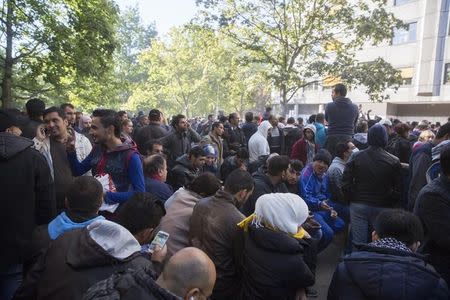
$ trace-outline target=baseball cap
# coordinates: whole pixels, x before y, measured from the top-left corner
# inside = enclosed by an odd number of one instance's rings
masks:
[[[7,129],[13,126],[18,127],[20,127],[26,124],[26,118],[22,117],[20,113],[12,111],[13,110],[4,109],[0,109],[0,132],[4,132]]]

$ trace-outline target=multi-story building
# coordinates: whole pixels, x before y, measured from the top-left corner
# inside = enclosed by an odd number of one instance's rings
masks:
[[[354,102],[361,105],[364,112],[372,109],[372,116],[392,117],[407,121],[427,119],[431,121],[446,121],[450,114],[450,37],[449,14],[450,0],[389,0],[387,6],[396,16],[407,24],[407,29],[394,30],[394,37],[391,42],[382,46],[368,47],[358,53],[360,61],[371,61],[380,56],[401,71],[403,80],[402,84],[396,93],[392,90],[385,91],[390,95],[390,99],[382,103],[372,103],[363,88],[350,90],[348,95]],[[331,101],[331,87],[325,80],[307,87],[298,93],[290,102],[288,106],[288,115],[293,116],[306,116],[324,109],[324,105]]]

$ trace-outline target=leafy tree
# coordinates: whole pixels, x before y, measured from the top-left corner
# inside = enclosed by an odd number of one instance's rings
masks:
[[[299,90],[321,77],[332,76],[350,84],[365,86],[372,100],[384,100],[383,92],[386,87],[398,87],[400,80],[399,72],[381,58],[368,63],[361,63],[356,57],[358,50],[367,45],[378,45],[392,38],[393,33],[392,28],[402,26],[401,22],[385,9],[386,0],[360,0],[356,1],[340,0],[196,0],[204,9],[201,15],[206,24],[218,26],[228,35],[235,44],[248,53],[247,60],[267,65],[265,74],[279,92],[283,109]],[[366,71],[373,71],[377,75],[375,81],[372,73]]]
[[[3,0],[1,4],[0,19],[0,43],[4,50],[0,56],[2,91],[1,98],[3,107],[10,107],[14,100],[35,96],[47,95],[62,99],[69,93],[68,89],[75,87],[81,87],[93,81],[104,78],[111,68],[112,55],[116,46],[115,35],[118,10],[113,0]]]

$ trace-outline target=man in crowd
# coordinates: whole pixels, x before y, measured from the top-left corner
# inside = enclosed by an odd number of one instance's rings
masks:
[[[249,153],[249,157],[250,163],[257,161],[260,156],[266,155],[270,155],[270,149],[269,144],[267,140],[269,130],[273,127],[269,121],[263,121],[258,127],[257,132],[254,133],[249,140],[248,145]]]
[[[419,216],[424,226],[425,232],[425,240],[421,252],[428,255],[432,264],[450,286],[450,237],[448,233],[450,229],[450,146],[446,146],[442,151],[440,155],[441,168],[442,172],[441,176],[435,179],[423,188],[419,194],[415,206],[414,213]]]
[[[315,141],[319,148],[323,148],[324,147],[327,135],[327,130],[325,126],[325,118],[323,113],[318,113],[315,118],[315,121],[313,125],[317,128],[316,129]]]
[[[142,151],[141,154],[145,156],[148,156],[156,154],[164,154],[164,151],[163,146],[161,142],[157,140],[150,140],[145,143]]]
[[[216,278],[216,273],[214,265],[210,258],[202,251],[196,248],[190,247],[181,250],[174,255],[168,262],[159,278],[155,281],[151,274],[142,270],[129,270],[123,273],[117,273],[107,279],[92,286],[84,296],[83,299],[88,300],[93,300],[116,297],[121,300],[137,300],[158,299],[162,300],[191,299],[206,300],[212,293]]]
[[[237,113],[233,113],[229,115],[229,122],[230,126],[226,131],[225,138],[227,142],[229,151],[226,154],[226,156],[233,155],[241,148],[245,146],[245,136],[243,131],[239,126],[240,119]]]
[[[245,170],[243,171],[248,170],[246,166],[249,158],[248,152],[246,148],[242,148],[238,149],[235,155],[227,157],[224,161],[220,168],[220,177],[222,181],[225,181],[229,174],[236,169]]]
[[[328,299],[400,299],[404,300],[415,299],[448,299],[448,289],[444,281],[429,264],[425,263],[424,258],[415,254],[423,237],[423,229],[419,219],[411,213],[399,209],[394,210],[385,210],[379,214],[374,224],[374,230],[371,237],[372,242],[366,245],[358,245],[358,251],[346,256],[336,269],[328,291]]]
[[[201,249],[210,257],[216,266],[217,274],[217,280],[212,294],[210,299],[236,299],[240,292],[241,283],[239,266],[241,254],[243,250],[243,237],[242,232],[238,229],[237,224],[243,220],[244,216],[239,212],[238,207],[244,204],[253,191],[253,180],[248,172],[239,170],[234,170],[227,179],[224,186],[224,190],[219,190],[214,196],[200,200],[195,207],[191,217],[190,234],[192,245]]]
[[[70,127],[74,128],[76,124],[76,116],[75,107],[70,103],[65,103],[61,105],[60,108],[64,113],[66,116],[67,121]]]
[[[286,186],[284,183],[287,177],[287,173],[290,165],[290,159],[286,156],[282,156],[276,155],[267,159],[267,173],[261,167],[257,172],[253,173],[253,179],[255,183],[255,188],[253,193],[251,197],[246,202],[242,208],[243,214],[247,216],[251,215],[254,211],[256,201],[261,195],[269,193],[287,193],[288,191]]]
[[[172,169],[170,182],[175,191],[181,187],[185,186],[194,180],[201,172],[203,166],[204,166],[206,158],[206,153],[202,148],[197,146],[193,148],[189,151],[189,154],[185,154],[178,158],[176,161],[175,167]]]
[[[56,202],[58,213],[62,212],[65,208],[65,193],[73,178],[66,152],[66,148],[68,144],[74,144],[74,155],[81,160],[86,158],[92,150],[92,146],[89,140],[83,135],[76,132],[69,126],[69,122],[63,110],[57,107],[50,107],[44,111],[45,132],[38,131],[35,140],[35,148],[43,154],[47,160],[55,184]],[[70,106],[65,107],[70,110]],[[88,171],[81,174],[82,175]]]
[[[270,153],[276,153],[280,154],[281,152],[282,138],[282,129],[280,128],[278,119],[274,116],[270,116],[269,121],[271,123],[272,127],[268,134],[267,138],[269,145],[270,149]]]
[[[245,115],[245,122],[242,127],[242,130],[244,134],[245,138],[245,144],[248,145],[249,140],[254,133],[256,133],[258,126],[254,121],[253,119],[254,117],[252,112],[247,112]]]
[[[155,154],[147,157],[143,160],[144,166],[145,184],[145,188],[146,192],[152,193],[158,197],[164,202],[171,197],[173,193],[173,189],[170,185],[166,184],[167,176],[167,164],[165,159],[163,155],[159,154]]]
[[[287,121],[287,125],[283,128],[282,133],[283,136],[282,141],[283,141],[281,149],[281,155],[287,155],[289,158],[291,155],[292,147],[295,143],[296,142],[302,138],[302,130],[300,130],[298,126],[295,125],[295,120],[293,117],[289,117]]]
[[[16,114],[6,110],[0,110],[0,158],[0,188],[2,192],[2,202],[0,234],[2,245],[0,252],[0,298],[9,300],[19,285],[22,277],[22,266],[31,255],[30,247],[33,231],[37,225],[46,224],[56,215],[56,207],[53,183],[48,165],[44,157],[32,148],[33,142],[29,139],[20,137],[21,132],[20,127],[26,123]]]
[[[363,150],[367,148],[368,146],[367,142],[368,124],[366,121],[359,121],[357,124],[356,128],[356,132],[353,138],[353,143],[359,150]]]
[[[224,133],[224,127],[223,123],[219,122],[214,122],[212,125],[211,130],[208,135],[202,138],[201,142],[201,146],[210,145],[214,147],[216,155],[216,161],[215,165],[216,169],[219,168],[223,161],[224,150],[224,146],[222,137]]]
[[[139,154],[132,144],[122,142],[121,137],[121,124],[116,112],[108,109],[98,109],[93,111],[93,118],[90,132],[96,146],[86,159],[80,162],[77,157],[73,147],[68,147],[68,152],[67,156],[70,161],[71,166],[74,176],[79,176],[90,170],[97,176],[108,176],[108,180],[111,180],[115,188],[106,192],[104,198],[105,202],[110,203],[120,203],[125,201],[135,192],[144,192],[145,188],[142,164]]]
[[[331,98],[334,100],[325,107],[325,119],[328,123],[328,131],[325,146],[327,150],[331,153],[334,158],[335,155],[335,147],[338,142],[352,139],[356,123],[359,115],[358,108],[349,98],[346,98],[347,92],[347,88],[342,84],[338,84],[333,87]]]
[[[379,212],[387,208],[398,207],[400,203],[401,165],[398,158],[390,154],[385,150],[388,140],[387,133],[384,127],[380,124],[376,124],[369,129],[368,138],[369,148],[354,154],[347,164],[342,177],[342,189],[344,196],[350,203],[350,214],[352,227],[353,243],[367,243],[369,240],[369,229],[372,228],[375,219]]]
[[[442,145],[446,143],[450,138],[450,122],[449,122],[441,126],[433,141],[425,143],[413,151],[409,164],[410,172],[410,181],[409,190],[408,209],[412,211],[415,205],[416,199],[420,191],[427,183],[426,175],[428,168],[432,165],[433,153],[436,157],[440,153],[440,149],[442,149]]]
[[[188,153],[191,149],[191,144],[200,142],[201,138],[196,132],[192,129],[187,121],[185,116],[180,114],[173,117],[172,120],[171,125],[173,128],[173,132],[162,138],[161,142],[167,152],[168,156],[168,163],[169,167],[173,167],[175,165],[175,161],[181,156]]]
[[[37,98],[33,98],[28,101],[25,106],[26,108],[26,112],[28,116],[29,120],[26,125],[22,126],[22,136],[31,139],[35,137],[39,126],[43,123],[43,115],[45,108],[45,103],[41,100]]]
[[[202,136],[204,136],[208,135],[212,128],[212,124],[214,123],[214,116],[213,114],[209,114],[207,117],[207,119],[206,123],[199,127],[198,133]]]
[[[149,124],[141,128],[135,136],[135,141],[137,145],[138,149],[140,153],[145,153],[144,150],[145,143],[150,140],[156,140],[160,139],[166,135],[167,135],[167,131],[161,126],[161,112],[156,109],[151,109],[148,116]]]

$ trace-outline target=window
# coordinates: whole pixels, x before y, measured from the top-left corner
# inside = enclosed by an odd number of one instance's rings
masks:
[[[411,85],[412,83],[413,76],[414,72],[414,68],[403,68],[399,70],[401,71],[402,82],[401,85],[404,86]]]
[[[445,65],[444,72],[444,84],[449,84],[450,82],[450,63],[446,63]]]
[[[409,3],[415,1],[413,0],[394,0],[394,6],[398,6]]]
[[[319,82],[317,81],[315,81],[311,83],[304,87],[304,91],[318,91],[319,89]]]
[[[415,22],[407,24],[407,29],[401,28],[400,29],[394,28],[394,36],[392,42],[393,45],[404,44],[404,43],[415,42],[416,40],[417,26],[417,22]]]

